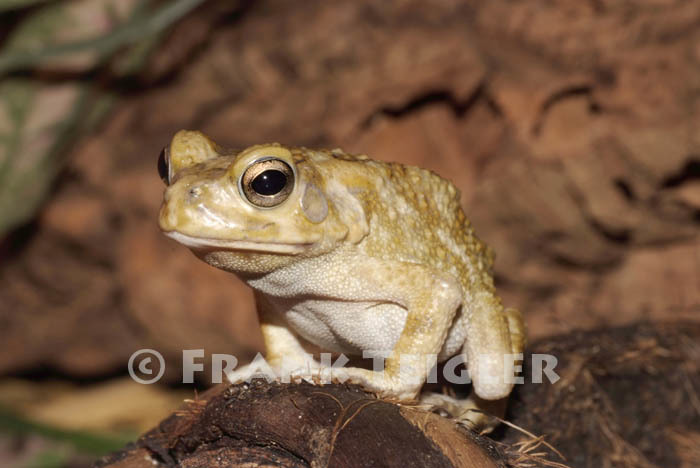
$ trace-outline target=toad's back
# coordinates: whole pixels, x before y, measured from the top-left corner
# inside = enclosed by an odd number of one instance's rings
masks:
[[[452,183],[430,171],[416,167],[367,159],[362,156],[354,156],[343,153],[332,152],[333,160],[330,164],[331,170],[327,177],[339,178],[361,202],[369,225],[369,234],[358,246],[368,256],[390,260],[398,260],[426,265],[442,272],[448,272],[458,278],[465,291],[483,288],[493,290],[493,283],[491,275],[492,257],[491,250],[476,237],[460,205],[459,192]]]

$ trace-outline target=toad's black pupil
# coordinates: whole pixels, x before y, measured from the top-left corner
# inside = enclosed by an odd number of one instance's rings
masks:
[[[167,186],[169,183],[169,172],[167,162],[165,156],[165,149],[163,149],[160,154],[158,160],[157,164],[158,172],[160,177]]]
[[[252,189],[257,193],[261,195],[265,195],[269,196],[274,195],[282,191],[285,187],[287,183],[287,176],[281,171],[271,169],[263,172],[254,178],[251,184]]]

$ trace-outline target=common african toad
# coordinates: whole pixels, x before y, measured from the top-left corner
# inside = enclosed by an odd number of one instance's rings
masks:
[[[464,408],[489,406],[487,400],[505,400],[513,386],[503,375],[513,371],[504,363],[503,354],[521,354],[525,337],[519,312],[503,308],[494,290],[489,251],[474,234],[460,206],[458,192],[451,183],[426,170],[397,164],[380,162],[342,152],[285,147],[275,144],[254,146],[238,153],[224,151],[200,132],[180,131],[175,135],[160,165],[167,187],[160,215],[160,226],[167,235],[189,247],[199,257],[215,267],[235,273],[255,290],[267,361],[276,371],[305,375],[323,365],[309,357],[308,352],[328,351],[357,357],[367,350],[387,353],[384,376],[362,367],[348,367],[345,374],[353,381],[386,397],[407,401],[418,396],[431,368],[423,357],[436,354],[439,361],[464,352],[476,397],[463,401],[425,392],[421,400],[442,405],[459,414]],[[478,413],[468,412],[460,416],[477,423],[481,418]],[[245,366],[235,376],[247,377]]]

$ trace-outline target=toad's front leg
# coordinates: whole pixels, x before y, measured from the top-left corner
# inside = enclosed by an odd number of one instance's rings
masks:
[[[265,347],[265,357],[264,362],[253,362],[243,366],[228,375],[228,379],[232,384],[251,380],[257,377],[262,377],[283,382],[288,382],[303,379],[312,382],[322,379],[328,380],[332,379],[331,369],[324,368],[321,363],[316,361],[310,351],[305,348],[303,341],[292,331],[281,315],[275,312],[263,294],[255,292],[255,297],[263,340]]]
[[[416,264],[400,262],[371,262],[355,267],[353,272],[356,278],[362,278],[366,294],[371,294],[377,285],[381,285],[381,291],[377,290],[376,299],[395,302],[407,310],[404,327],[397,341],[385,360],[383,373],[360,368],[345,368],[346,375],[351,382],[358,383],[382,396],[404,400],[415,398],[424,383],[442,348],[457,311],[462,301],[461,289],[458,282],[450,277]]]

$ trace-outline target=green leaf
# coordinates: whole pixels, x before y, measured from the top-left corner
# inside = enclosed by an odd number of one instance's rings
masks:
[[[103,58],[111,55],[126,45],[131,45],[161,32],[170,26],[176,21],[204,2],[206,0],[179,0],[168,2],[152,14],[135,16],[129,21],[115,28],[107,34],[55,45],[44,44],[44,47],[17,47],[13,42],[13,47],[0,55],[0,75],[14,71],[41,64],[49,59],[85,52],[93,52]]]
[[[86,79],[43,82],[30,73],[1,77],[5,73],[49,65],[61,67],[65,70],[88,72],[100,64],[113,58],[116,52],[123,52],[112,64],[116,75],[135,73],[145,64],[167,28],[205,0],[180,0],[158,3],[161,7],[153,10],[153,0],[77,0],[69,2],[58,2],[30,11],[2,44],[0,52],[0,237],[13,228],[30,220],[49,194],[53,181],[61,169],[67,148],[79,137],[89,131],[115,100],[115,96]]]
[[[71,456],[68,450],[63,450],[60,448],[54,448],[56,449],[43,451],[37,455],[25,465],[25,468],[62,468],[68,466]]]
[[[16,435],[38,435],[55,441],[66,442],[80,452],[96,455],[103,455],[120,449],[129,442],[136,439],[137,434],[126,434],[119,436],[107,436],[84,431],[66,430],[33,422],[19,416],[4,408],[0,407],[0,431]]]
[[[82,119],[88,110],[88,92],[85,85],[67,84],[40,86],[26,79],[13,79],[0,82],[0,234],[32,217],[45,197],[60,167],[58,155],[63,151],[82,123]]]
[[[0,0],[0,12],[14,10],[24,8],[41,3],[47,2],[49,0]]]

